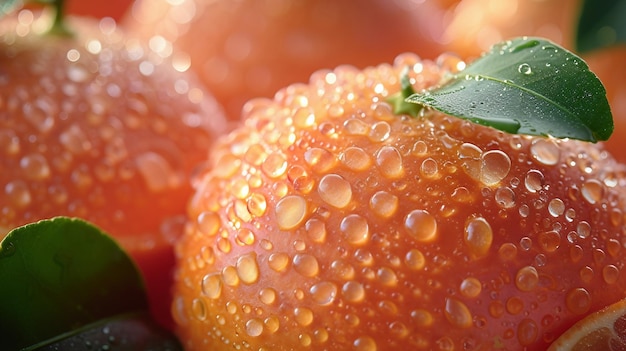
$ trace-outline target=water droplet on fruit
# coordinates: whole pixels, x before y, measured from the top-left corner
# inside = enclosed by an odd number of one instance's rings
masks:
[[[552,252],[556,251],[559,247],[561,238],[560,234],[556,231],[549,231],[545,232],[538,233],[538,242],[543,251],[548,252]]]
[[[462,296],[469,298],[474,298],[480,295],[482,288],[481,282],[477,279],[472,277],[468,277],[461,282],[459,290]]]
[[[348,168],[354,171],[362,171],[368,169],[371,165],[371,159],[369,155],[361,148],[357,147],[347,147],[339,156],[340,162]]]
[[[416,310],[411,311],[410,315],[412,320],[414,321],[417,326],[422,327],[427,327],[431,326],[434,322],[434,318],[430,312],[426,310],[420,309]]]
[[[517,271],[515,279],[515,284],[518,289],[522,291],[526,292],[534,290],[537,286],[539,281],[539,276],[537,271],[535,267],[530,266],[526,266]]]
[[[604,266],[602,270],[602,276],[604,280],[607,284],[612,284],[616,283],[619,278],[620,274],[620,270],[614,265],[611,264]]]
[[[436,161],[432,158],[428,158],[423,161],[422,162],[420,168],[420,173],[423,177],[428,178],[432,178],[438,175],[438,165]]]
[[[229,286],[235,286],[239,285],[240,279],[236,268],[232,266],[227,266],[222,269],[222,270],[221,274],[223,283]]]
[[[566,294],[565,299],[566,307],[570,312],[578,315],[582,315],[588,312],[591,305],[591,296],[587,290],[583,288],[573,288]]]
[[[539,333],[539,328],[533,320],[529,319],[524,319],[517,325],[517,337],[520,345],[525,346],[529,346],[537,340]]]
[[[344,208],[349,204],[352,198],[352,191],[350,183],[337,174],[328,174],[321,179],[318,188],[318,192],[323,201],[324,201],[330,205],[339,208]]]
[[[548,210],[551,216],[555,217],[559,217],[561,215],[565,212],[565,206],[564,202],[560,199],[558,198],[554,198],[549,202],[548,206]]]
[[[222,285],[221,274],[217,273],[212,273],[204,276],[202,280],[201,286],[203,294],[212,299],[217,299],[221,296],[222,290]]]
[[[430,213],[424,210],[412,210],[405,218],[404,225],[410,235],[419,242],[429,242],[434,240],[437,235],[437,221]]]
[[[364,301],[365,297],[365,290],[362,284],[356,281],[347,281],[342,287],[342,296],[348,301],[354,303]]]
[[[355,351],[376,351],[377,349],[377,345],[375,341],[371,337],[367,336],[362,336],[354,340],[353,344],[354,348]]]
[[[253,193],[248,197],[247,202],[247,209],[250,214],[254,216],[259,217],[263,216],[265,212],[267,207],[267,203],[264,195],[257,193]]]
[[[8,203],[12,206],[16,208],[24,208],[31,204],[32,198],[29,188],[27,183],[21,180],[15,180],[10,182],[5,185],[4,191],[7,197]]]
[[[168,161],[162,156],[153,152],[145,152],[145,153],[138,155],[135,160],[138,170],[150,191],[155,192],[160,192],[172,188],[178,187],[182,181],[181,176],[175,173],[174,170]]]
[[[20,159],[20,166],[23,172],[24,178],[31,180],[38,181],[47,179],[50,175],[50,168],[47,161],[43,155],[37,153],[31,154],[25,156]]]
[[[404,170],[402,162],[402,157],[399,151],[395,147],[391,146],[383,146],[377,151],[375,155],[376,163],[382,175],[388,178],[399,178],[404,174]]]
[[[307,213],[307,207],[306,200],[302,197],[298,195],[289,195],[278,201],[275,208],[277,224],[281,230],[290,230],[299,226],[305,218]]]
[[[292,261],[295,271],[304,276],[308,277],[312,277],[316,276],[319,272],[319,265],[317,260],[314,256],[307,254],[296,254]]]
[[[604,195],[604,187],[601,182],[595,179],[591,179],[582,184],[581,193],[583,197],[588,203],[593,204],[597,203],[597,202],[601,201]]]
[[[340,225],[340,229],[344,237],[350,244],[355,245],[362,245],[366,243],[369,239],[370,234],[369,230],[369,226],[366,219],[356,214],[351,214],[343,218]]]
[[[290,260],[288,255],[284,253],[272,253],[268,258],[268,264],[271,269],[277,272],[281,272],[286,270],[289,265]]]
[[[213,212],[203,212],[198,215],[196,222],[198,230],[204,234],[211,236],[216,235],[221,225],[220,216]]]
[[[205,304],[202,300],[198,298],[194,298],[192,301],[192,305],[191,307],[193,316],[199,320],[201,321],[206,319],[207,315],[206,305]]]
[[[577,227],[576,231],[580,239],[585,239],[589,237],[591,233],[591,227],[588,222],[584,221],[580,221],[577,226]]]
[[[252,252],[241,256],[237,259],[236,266],[237,274],[241,281],[245,284],[252,284],[259,280],[260,274],[259,268],[256,257],[256,253]]]
[[[60,134],[59,139],[60,143],[70,152],[75,155],[81,155],[85,153],[91,149],[92,145],[86,135],[81,128],[77,125],[73,125]]]
[[[377,270],[376,274],[379,282],[386,286],[393,287],[397,285],[398,283],[398,279],[396,273],[391,269],[387,267],[382,267]]]
[[[374,194],[370,200],[370,207],[373,211],[373,212],[382,217],[388,218],[394,215],[398,208],[399,202],[398,197],[390,193],[383,191],[379,191]]]
[[[263,332],[264,326],[263,322],[258,319],[254,318],[247,321],[245,326],[247,334],[252,337],[256,337],[260,336]]]
[[[508,175],[511,165],[511,161],[507,154],[499,150],[491,150],[484,153],[481,158],[481,168],[480,181],[485,184],[490,186],[498,183]]]
[[[305,225],[306,230],[308,238],[312,241],[316,243],[324,243],[326,239],[327,232],[324,222],[318,219],[312,218],[307,221]]]
[[[502,208],[510,208],[514,207],[516,203],[515,200],[515,194],[511,188],[507,187],[499,187],[495,193],[495,200],[498,205]]]
[[[294,317],[297,323],[301,326],[305,327],[311,325],[312,322],[313,324],[314,315],[313,317],[313,312],[309,309],[305,307],[295,307],[293,313],[294,313]]]
[[[327,172],[334,167],[337,161],[334,154],[325,149],[319,148],[311,148],[306,151],[304,155],[304,159],[306,163],[310,166],[313,171],[317,173],[323,173]]]
[[[533,158],[540,163],[546,165],[554,165],[558,163],[560,156],[560,152],[559,147],[554,141],[550,139],[538,138],[533,141],[530,147],[530,151]]]
[[[264,288],[259,291],[259,299],[262,303],[266,305],[270,305],[274,303],[276,301],[277,295],[276,291],[272,288]]]
[[[273,178],[277,178],[281,176],[286,172],[287,168],[287,161],[282,153],[276,152],[267,156],[266,160],[262,163],[261,167],[263,171],[268,177]]]
[[[506,301],[505,306],[507,312],[513,315],[516,315],[523,311],[524,306],[524,303],[522,299],[517,296],[513,296],[515,297],[511,297]]]
[[[333,274],[337,276],[337,278],[344,280],[350,280],[354,278],[355,274],[355,270],[353,266],[346,262],[342,260],[336,260],[332,262],[330,267]]]
[[[330,305],[335,299],[337,294],[338,288],[334,283],[326,281],[322,281],[312,286],[309,291],[313,300],[318,304],[324,306]]]
[[[350,135],[367,135],[369,131],[370,126],[366,123],[360,119],[352,118],[344,122],[344,128],[347,134]]]
[[[456,299],[452,298],[446,298],[445,303],[444,313],[446,318],[453,326],[463,328],[468,328],[472,326],[473,320],[472,315],[468,307],[462,302]]]
[[[540,171],[536,170],[531,170],[526,173],[525,179],[525,187],[529,192],[534,193],[542,189],[544,184],[544,176]]]
[[[372,124],[369,135],[370,140],[374,142],[382,142],[389,138],[391,130],[390,126],[386,121],[382,121]]]
[[[488,253],[493,241],[493,233],[490,225],[485,219],[481,217],[472,218],[466,223],[464,235],[464,241],[473,256],[482,257]]]
[[[273,333],[274,333],[279,329],[280,325],[280,321],[278,317],[275,316],[271,316],[266,318],[263,322],[268,332]]]
[[[425,257],[422,252],[417,249],[410,249],[405,256],[405,257],[404,261],[408,268],[412,269],[413,270],[420,270],[424,268],[426,262],[425,261]]]

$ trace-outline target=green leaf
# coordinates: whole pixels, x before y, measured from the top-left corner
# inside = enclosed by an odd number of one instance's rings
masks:
[[[509,133],[540,135],[584,140],[594,142],[608,139],[613,130],[613,121],[604,86],[583,60],[572,53],[545,39],[523,37],[497,44],[487,53],[453,76],[441,86],[425,93],[409,96],[407,101],[431,107],[444,113],[496,128]]]
[[[108,236],[95,227],[81,220],[60,217],[27,225],[11,231],[0,244],[0,309],[0,350],[16,350],[34,345],[102,319],[138,311],[147,311],[148,307],[142,279],[137,267],[121,248]]]
[[[576,50],[581,53],[599,49],[620,43],[626,43],[626,0],[583,0],[576,33]]]

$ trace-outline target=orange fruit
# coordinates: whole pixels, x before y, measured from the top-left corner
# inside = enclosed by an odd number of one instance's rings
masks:
[[[273,99],[254,99],[244,107],[244,124],[218,141],[209,156],[210,169],[197,177],[185,234],[178,243],[173,312],[179,335],[187,350],[428,350],[543,350],[579,318],[625,296],[626,280],[624,248],[625,167],[619,164],[599,145],[570,140],[512,135],[425,109],[421,118],[394,114],[387,100],[400,89],[400,78],[407,67],[415,92],[438,84],[446,74],[464,65],[452,56],[441,56],[434,63],[406,53],[393,62],[361,70],[348,66],[315,72],[307,84],[293,84],[279,91]]]
[[[110,17],[117,21],[123,18],[123,17],[132,3],[132,0],[120,0],[98,1],[70,0],[64,0],[65,13],[77,16],[88,16],[98,18]]]
[[[205,152],[218,134],[224,129],[225,121],[215,101],[188,72],[179,72],[166,51],[155,50],[125,36],[111,19],[94,22],[77,18],[70,18],[67,24],[74,32],[74,37],[45,34],[53,19],[49,14],[23,10],[13,16],[4,17],[0,22],[0,231],[1,238],[12,228],[45,218],[62,215],[82,218],[94,223],[118,239],[134,258],[144,273],[151,300],[161,319],[168,319],[170,272],[174,261],[172,243],[178,235],[187,201],[192,192],[188,179],[196,165],[205,158]]]
[[[279,89],[294,82],[305,82],[315,70],[349,63],[361,68],[384,61],[389,61],[402,52],[413,51],[424,57],[432,57],[443,50],[437,38],[443,31],[443,12],[436,1],[398,1],[376,0],[359,1],[339,0],[292,1],[288,0],[259,1],[253,0],[188,0],[180,1],[144,0],[135,2],[125,24],[132,30],[146,37],[170,42],[182,60],[189,60],[193,69],[225,108],[230,120],[239,120],[243,104],[251,98],[272,96]]]
[[[626,349],[626,300],[621,300],[584,318],[569,329],[562,335],[549,347],[548,351],[617,351]]]
[[[552,0],[532,1],[462,0],[449,12],[450,22],[445,30],[444,37],[449,49],[464,57],[476,57],[496,42],[518,36],[540,36],[545,37],[569,49],[574,49],[575,33],[582,4],[581,0],[569,1]],[[607,91],[607,95],[615,120],[615,137],[607,142],[606,146],[620,162],[626,162],[626,153],[620,141],[626,136],[626,117],[625,90],[622,83],[626,80],[626,71],[622,63],[626,60],[626,46],[622,44],[616,46],[583,53],[580,55],[588,64],[591,70],[597,74],[604,84]]]

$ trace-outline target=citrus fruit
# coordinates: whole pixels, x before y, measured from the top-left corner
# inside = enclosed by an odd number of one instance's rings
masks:
[[[78,16],[88,16],[98,18],[110,17],[117,21],[121,19],[128,10],[133,0],[124,0],[96,1],[72,0],[64,0],[66,13]]]
[[[293,84],[279,91],[273,99],[253,99],[244,108],[244,124],[219,140],[209,155],[210,170],[197,175],[186,231],[176,247],[177,263],[173,312],[180,338],[188,350],[442,350],[542,350],[582,317],[624,297],[626,278],[623,270],[624,170],[600,145],[571,140],[513,135],[425,109],[419,118],[394,113],[388,99],[400,90],[400,81],[405,69],[415,92],[439,84],[444,76],[463,67],[463,62],[451,55],[440,56],[435,62],[404,53],[393,62],[360,70],[349,65],[314,73],[307,84]]]
[[[167,316],[169,272],[173,263],[172,243],[177,234],[187,201],[192,191],[188,178],[216,136],[223,130],[225,122],[220,109],[213,98],[186,72],[179,72],[166,51],[150,48],[135,40],[128,40],[110,18],[97,22],[72,17],[65,23],[74,35],[57,35],[48,33],[53,17],[49,12],[42,13],[24,9],[12,16],[3,17],[0,26],[0,238],[15,227],[42,219],[62,215],[82,218],[94,223],[118,239],[135,259],[144,273],[151,299],[156,300],[163,318]]]
[[[601,310],[591,314],[575,324],[562,335],[549,347],[548,351],[614,351],[626,349],[626,300],[621,300],[606,307]]]
[[[424,57],[433,57],[443,49],[437,38],[443,31],[443,12],[435,2],[370,0],[357,2],[350,0],[295,1],[287,0],[262,1],[248,0],[190,0],[178,1],[144,0],[135,2],[125,24],[133,31],[153,40],[165,40],[173,46],[182,61],[187,60],[224,107],[230,119],[239,120],[244,102],[254,97],[271,97],[279,89],[291,83],[306,81],[316,69],[350,63],[361,68],[384,61],[389,61],[402,52],[413,51]]]

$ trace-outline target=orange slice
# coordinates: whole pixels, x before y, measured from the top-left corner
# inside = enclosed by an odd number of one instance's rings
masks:
[[[548,351],[621,351],[626,350],[626,300],[621,300],[585,317],[569,329],[563,334],[549,347]]]

